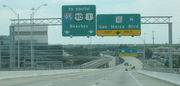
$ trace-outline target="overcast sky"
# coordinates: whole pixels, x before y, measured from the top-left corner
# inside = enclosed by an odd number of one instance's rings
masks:
[[[47,7],[43,7],[35,14],[35,18],[54,18],[61,17],[61,9],[62,5],[96,5],[97,10],[97,14],[125,14],[138,13],[142,15],[140,16],[173,16],[172,20],[173,24],[173,43],[180,43],[180,4],[179,6],[180,0],[0,0],[0,5],[6,4],[7,5],[13,8],[16,12],[20,14],[20,18],[29,18],[31,13],[31,8],[33,7],[37,8],[36,7],[42,4],[47,3],[48,5]],[[144,33],[146,34],[145,36],[147,44],[148,43],[152,43],[152,32],[154,29],[155,33],[155,43],[168,43],[168,26],[166,25],[142,25],[142,36],[134,37],[120,37],[122,38],[114,37],[92,37],[92,43],[95,44],[137,44],[141,43],[142,45],[143,41],[142,42],[141,38],[144,38]],[[88,44],[90,43],[90,39],[86,37],[75,37],[71,38],[67,37],[62,37],[61,26],[52,26],[54,27],[49,27],[49,43],[52,44]],[[17,17],[8,9],[1,6],[0,7],[0,35],[9,35],[9,27],[10,23],[12,23],[8,20]]]

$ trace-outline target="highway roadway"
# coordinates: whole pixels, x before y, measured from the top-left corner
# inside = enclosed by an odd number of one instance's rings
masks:
[[[12,79],[0,80],[0,86],[179,86],[177,85],[163,81],[158,79],[152,78],[142,74],[137,73],[136,70],[133,70],[125,71],[125,68],[130,68],[123,65],[121,65],[118,66],[106,69],[101,69],[96,71],[90,72],[83,72],[83,69],[79,70],[82,72],[76,73],[67,74],[61,75],[54,75],[44,76],[34,77],[18,78]],[[125,61],[137,67],[137,71],[138,70],[142,68],[142,65],[140,61],[133,57],[124,57]]]

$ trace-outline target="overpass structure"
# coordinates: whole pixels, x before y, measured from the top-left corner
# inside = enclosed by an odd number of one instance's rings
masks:
[[[112,58],[105,57],[107,58],[103,57],[101,59],[95,60],[82,64],[81,67],[83,69],[92,69],[100,67],[104,68],[108,68],[109,66],[109,62],[112,61]]]

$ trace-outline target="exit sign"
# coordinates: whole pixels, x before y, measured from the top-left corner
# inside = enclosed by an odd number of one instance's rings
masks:
[[[138,56],[137,52],[139,51],[136,49],[119,49],[118,53],[119,51],[119,56]]]
[[[99,14],[101,15],[97,15],[97,35],[100,36],[120,36],[118,35],[123,36],[137,36],[141,35],[141,18],[140,14]]]

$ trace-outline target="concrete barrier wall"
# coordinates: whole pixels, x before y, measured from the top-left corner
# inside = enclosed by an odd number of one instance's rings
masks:
[[[5,79],[15,78],[26,77],[36,76],[47,75],[63,74],[76,73],[80,72],[95,71],[99,69],[97,69],[69,69],[65,70],[41,70],[27,71],[0,71],[0,80]]]
[[[159,79],[172,83],[179,85],[180,85],[180,74],[167,73],[159,72],[155,72],[143,70],[139,70],[136,72],[138,72],[145,75],[155,78]]]
[[[116,66],[116,58],[112,56],[108,55],[104,55],[112,59],[113,60],[109,61],[109,67],[112,67]]]

